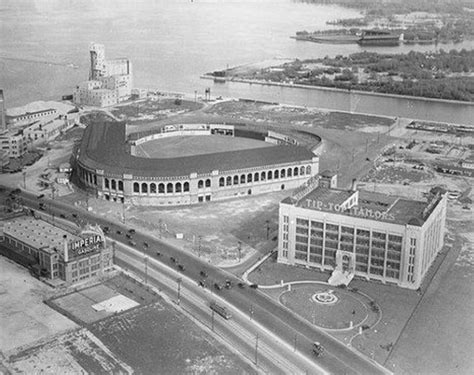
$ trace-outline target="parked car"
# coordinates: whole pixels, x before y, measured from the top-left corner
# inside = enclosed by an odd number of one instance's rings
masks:
[[[215,289],[220,290],[222,289],[222,287],[219,283],[215,283],[214,286]]]
[[[130,247],[131,246],[136,246],[136,242],[135,242],[131,240],[129,242]]]
[[[128,232],[132,234],[134,234],[136,231],[133,229],[129,229]]]
[[[228,289],[232,288],[232,283],[231,281],[227,279],[225,282],[225,287]]]
[[[208,275],[205,271],[201,271],[200,274],[203,278],[207,278],[208,276]]]
[[[184,271],[185,270],[185,266],[180,264],[179,263],[178,268],[179,270]]]

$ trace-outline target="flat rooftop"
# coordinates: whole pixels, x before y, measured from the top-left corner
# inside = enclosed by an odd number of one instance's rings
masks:
[[[318,187],[298,200],[296,200],[290,197],[283,200],[282,203],[317,211],[330,212],[337,213],[343,215],[394,223],[404,225],[422,226],[429,215],[424,214],[430,203],[421,201],[407,199],[395,196],[361,190],[358,191],[358,204],[345,211],[339,210],[338,206],[357,193],[353,191],[340,189],[334,189],[323,187]]]
[[[68,242],[73,241],[80,240],[81,238],[72,233],[57,227],[45,221],[29,216],[24,216],[4,222],[3,230],[5,234],[9,234],[30,247],[42,250],[51,253],[57,252],[61,252],[64,246],[63,244],[64,236],[67,236]]]

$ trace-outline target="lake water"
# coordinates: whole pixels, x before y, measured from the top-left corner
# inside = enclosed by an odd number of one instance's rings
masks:
[[[276,57],[307,58],[347,54],[362,50],[358,45],[330,45],[300,42],[289,37],[299,30],[332,29],[325,21],[340,18],[358,17],[357,11],[334,6],[318,6],[285,0],[217,0],[213,1],[189,0],[97,0],[1,0],[0,5],[0,85],[5,91],[7,108],[20,105],[36,100],[56,99],[71,92],[77,82],[87,79],[89,64],[88,48],[91,41],[105,44],[107,57],[129,57],[133,64],[134,86],[170,91],[204,94],[205,87],[211,86],[213,94],[239,97],[265,94],[265,90],[254,85],[245,88],[232,85],[223,86],[198,78],[203,73],[228,67],[256,62]],[[269,93],[280,102],[326,107],[318,98],[298,99],[309,95],[276,88],[286,94]],[[381,52],[406,52],[412,48],[419,50],[433,50],[436,46],[401,46],[372,49]],[[464,42],[454,47],[473,49],[474,43]],[[437,48],[452,49],[451,45],[441,45]]]

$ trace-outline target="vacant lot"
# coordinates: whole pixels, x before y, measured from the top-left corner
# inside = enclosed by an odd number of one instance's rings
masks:
[[[173,308],[164,303],[157,303],[129,311],[118,316],[108,318],[92,325],[90,330],[115,353],[138,373],[145,374],[238,374],[254,372],[245,364],[235,355],[230,353],[225,347],[203,332],[193,323]]]
[[[77,327],[75,323],[60,314],[43,303],[43,299],[51,296],[54,290],[31,276],[27,270],[0,255],[0,351],[6,355],[21,347],[28,346],[36,342]]]
[[[209,154],[219,152],[235,151],[240,150],[269,147],[274,145],[265,142],[247,138],[212,135],[206,136],[178,136],[159,139],[147,142],[137,146],[137,156],[143,156],[151,158],[171,158],[196,155]]]

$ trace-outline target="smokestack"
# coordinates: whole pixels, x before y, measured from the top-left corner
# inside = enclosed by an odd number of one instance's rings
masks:
[[[63,257],[65,262],[68,262],[68,246],[67,235],[63,235],[63,248],[64,252]]]
[[[353,177],[351,187],[351,191],[356,191],[357,189],[357,180],[358,179],[354,178]]]

